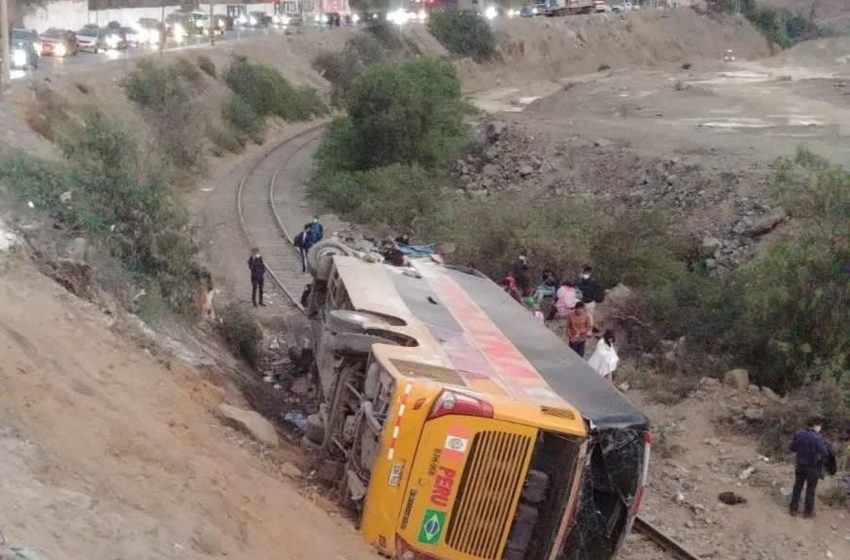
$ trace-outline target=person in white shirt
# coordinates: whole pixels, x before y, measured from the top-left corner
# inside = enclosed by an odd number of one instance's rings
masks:
[[[613,330],[607,328],[602,337],[598,342],[592,355],[587,362],[597,373],[610,382],[613,382],[613,373],[616,369],[619,361],[619,358],[614,347],[615,337]]]

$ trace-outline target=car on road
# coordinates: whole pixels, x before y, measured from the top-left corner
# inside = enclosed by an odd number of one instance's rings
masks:
[[[258,11],[253,11],[249,13],[247,26],[255,28],[264,28],[269,27],[272,22],[272,17],[264,12]]]
[[[79,50],[85,52],[91,52],[96,53],[106,49],[105,38],[101,32],[100,26],[91,24],[85,26],[76,32],[77,41]]]
[[[611,6],[611,11],[617,13],[621,13],[633,11],[640,9],[638,5],[631,2],[624,2]]]
[[[16,28],[12,30],[10,49],[11,55],[11,67],[16,69],[37,68],[42,50],[42,43],[40,38],[34,30]]]
[[[72,31],[66,29],[56,28],[50,28],[41,35],[42,49],[42,56],[53,56],[58,57],[75,56],[78,52],[78,44],[76,34]]]
[[[77,39],[80,51],[98,53],[110,50],[121,50],[127,48],[127,41],[115,30],[107,28],[102,28],[96,25],[90,24],[85,26],[77,32]]]
[[[140,18],[137,23],[138,38],[139,44],[158,45],[164,35],[164,26],[160,20],[153,18]]]

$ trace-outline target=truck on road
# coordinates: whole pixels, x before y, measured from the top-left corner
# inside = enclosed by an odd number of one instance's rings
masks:
[[[339,491],[359,511],[361,533],[382,555],[401,560],[609,560],[615,556],[637,513],[646,480],[650,444],[648,419],[553,333],[479,271],[445,265],[437,258],[423,254],[393,265],[331,239],[314,245],[307,258],[314,282],[305,290],[306,309],[313,331],[312,360],[321,403],[318,413],[308,418],[305,437],[340,465]]]

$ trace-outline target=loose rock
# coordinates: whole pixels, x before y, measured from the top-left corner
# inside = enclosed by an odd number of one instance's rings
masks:
[[[744,369],[732,369],[734,370],[727,371],[724,376],[724,383],[729,386],[741,391],[745,391],[749,386],[749,381],[748,370]]]
[[[273,425],[261,415],[254,411],[246,410],[227,404],[221,404],[218,409],[220,415],[236,428],[251,436],[259,442],[270,447],[277,447],[279,443],[279,439],[276,431]]]

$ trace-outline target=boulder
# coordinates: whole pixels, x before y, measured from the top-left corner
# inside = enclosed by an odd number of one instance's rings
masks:
[[[748,370],[744,369],[734,369],[726,372],[724,375],[724,383],[729,386],[741,391],[745,391],[749,386],[749,381]]]
[[[757,237],[768,233],[777,227],[778,225],[786,220],[788,216],[784,210],[779,209],[752,221],[751,223],[744,233],[750,237]]]
[[[527,177],[533,174],[534,173],[534,169],[531,165],[526,163],[521,165],[518,170],[519,174],[523,177]]]
[[[487,139],[490,143],[494,143],[500,139],[506,128],[506,123],[499,121],[493,121],[487,125],[486,129],[486,133]]]
[[[482,174],[486,177],[495,178],[502,176],[502,168],[497,164],[489,163],[485,164],[482,170]]]
[[[771,388],[764,386],[761,390],[763,396],[768,400],[776,402],[782,400]]]
[[[243,409],[224,403],[218,407],[219,414],[234,427],[253,437],[254,439],[263,444],[272,447],[277,447],[279,443],[278,435],[273,425],[257,412]]]

